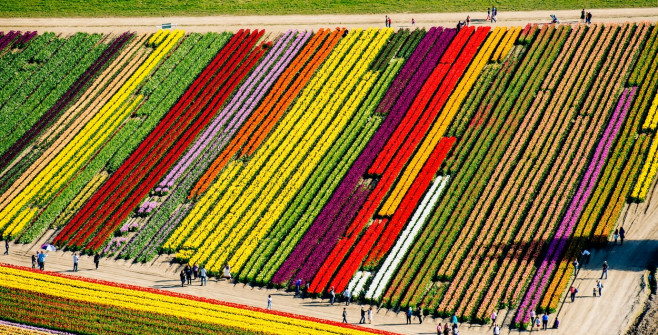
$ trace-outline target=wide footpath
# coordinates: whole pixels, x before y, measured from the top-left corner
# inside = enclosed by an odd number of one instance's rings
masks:
[[[0,31],[12,29],[26,31],[32,30],[62,33],[88,32],[93,33],[121,33],[126,31],[153,32],[163,23],[171,23],[187,32],[234,31],[245,28],[254,29],[264,29],[269,32],[284,32],[290,29],[309,29],[316,30],[322,28],[344,27],[349,28],[384,27],[385,14],[370,14],[366,15],[283,15],[261,16],[209,16],[193,17],[187,16],[119,17],[78,18],[0,18]],[[472,25],[504,26],[524,26],[529,23],[550,23],[552,13],[557,16],[561,23],[580,23],[580,10],[499,12],[496,22],[486,21],[486,7],[480,12],[444,13],[388,13],[392,21],[392,28],[412,28],[411,19],[415,19],[415,27],[430,27],[434,26],[455,27],[458,21],[465,21],[467,16],[470,16]],[[592,23],[615,22],[623,23],[627,21],[640,22],[646,21],[653,22],[658,21],[658,7],[654,8],[585,9],[593,13]]]

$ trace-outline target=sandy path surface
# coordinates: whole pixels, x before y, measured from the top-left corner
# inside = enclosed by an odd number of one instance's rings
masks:
[[[244,16],[169,17],[143,17],[77,18],[0,18],[0,31],[13,29],[23,30],[52,31],[60,33],[71,33],[80,31],[93,32],[113,32],[117,33],[126,31],[149,32],[155,31],[161,23],[173,23],[179,28],[191,32],[224,31],[234,31],[242,28],[261,29],[276,32],[285,31],[289,29],[317,29],[327,27],[347,27],[348,29],[360,27],[384,27],[384,14],[375,14],[371,15],[324,15]],[[580,10],[506,12],[499,12],[496,24],[485,21],[487,12],[481,12],[446,13],[432,13],[412,14],[408,13],[390,14],[393,28],[411,28],[411,18],[415,19],[417,27],[445,26],[452,27],[460,20],[464,21],[470,14],[472,25],[513,26],[524,26],[528,23],[549,23],[551,14],[555,14],[562,23],[573,23],[580,22]],[[599,9],[591,10],[593,14],[593,22],[658,21],[658,8],[630,8],[628,9]]]

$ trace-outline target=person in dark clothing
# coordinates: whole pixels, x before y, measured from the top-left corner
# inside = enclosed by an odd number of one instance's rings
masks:
[[[184,270],[181,270],[180,274],[181,286],[182,287],[184,287],[186,279],[186,276]]]
[[[362,305],[361,310],[361,318],[359,322],[360,324],[364,324],[366,319],[365,316],[366,316],[366,312],[364,308],[363,307]]]
[[[100,256],[97,252],[94,256],[94,260],[95,268],[98,269],[100,258]]]
[[[343,321],[341,322],[346,323],[348,323],[347,318],[346,320],[347,315],[346,308],[344,308],[343,311]]]
[[[192,267],[193,275],[193,279],[196,280],[199,275],[199,268],[198,264],[194,264],[193,269]]]
[[[583,8],[581,12],[581,16],[580,17],[581,23],[585,22],[585,13],[586,15],[584,8]]]
[[[4,254],[7,255],[9,254],[9,244],[8,240],[5,240],[5,248],[6,250]]]
[[[406,314],[407,320],[407,324],[411,324],[411,320],[413,313],[413,311],[411,305],[408,309],[407,313]]]
[[[34,255],[33,254],[31,258],[32,262],[32,268],[35,269],[36,267],[36,256]]]
[[[623,242],[625,238],[625,234],[626,232],[624,228],[622,226],[619,230],[619,236],[621,243],[619,244],[623,245]]]
[[[602,267],[602,274],[600,279],[603,279],[604,275],[606,280],[608,276],[608,266],[607,261],[604,261]]]
[[[302,284],[302,280],[300,279],[298,279],[295,283],[296,291],[295,296],[301,295],[300,294],[300,289]]]
[[[187,280],[188,285],[191,285],[192,276],[193,272],[191,268],[188,263],[184,269],[185,273],[185,276]]]
[[[419,323],[420,324],[422,324],[422,309],[419,305],[416,310],[416,316],[418,317]]]

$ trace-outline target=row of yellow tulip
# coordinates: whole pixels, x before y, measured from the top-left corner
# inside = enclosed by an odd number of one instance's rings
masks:
[[[522,29],[521,27],[514,27],[509,30],[500,44],[500,47],[496,51],[491,58],[492,61],[499,61],[504,59],[514,45],[520,34]]]
[[[514,34],[515,28],[506,32],[506,28],[497,27],[493,30],[476,56],[460,82],[449,98],[442,112],[437,118],[421,145],[419,151],[413,156],[411,161],[402,174],[398,183],[384,203],[379,212],[380,216],[388,216],[393,215],[418,174],[429,157],[430,154],[440,139],[445,133],[449,125],[456,114],[461,104],[474,84],[482,70],[496,50],[500,50],[506,46],[504,43],[499,43],[504,36],[509,41]]]
[[[245,306],[151,289],[113,283],[72,277],[56,274],[51,274],[9,266],[0,266],[0,286],[12,289],[28,290],[35,293],[87,302],[93,304],[167,315],[251,331],[260,333],[264,331],[269,333],[284,334],[358,334],[385,333],[349,325],[343,326],[338,323],[303,317],[281,312],[272,312]]]
[[[17,325],[12,325],[0,323],[0,335],[49,335],[53,333],[43,331],[35,330],[36,329],[23,328]]]
[[[633,189],[631,197],[639,201],[644,201],[646,198],[650,187],[658,171],[658,131],[654,136],[653,140],[648,153],[647,158],[642,167],[637,183]]]
[[[1,211],[0,229],[5,237],[12,237],[23,230],[39,210],[38,207],[48,202],[51,196],[57,193],[62,185],[65,185],[94,154],[115,131],[130,114],[132,109],[141,100],[141,96],[131,101],[136,90],[160,62],[184,35],[184,31],[174,31],[166,37],[165,41],[154,51],[94,117],[84,127],[34,179],[30,182],[28,186],[5,207]]]
[[[649,109],[647,117],[643,125],[643,130],[648,130],[655,131],[658,126],[658,95],[657,93],[653,100]]]

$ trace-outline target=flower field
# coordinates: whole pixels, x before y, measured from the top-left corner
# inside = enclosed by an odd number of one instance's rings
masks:
[[[205,334],[209,332],[228,334],[390,334],[386,332],[287,313],[279,312],[165,291],[103,281],[86,279],[52,273],[44,273],[29,269],[1,264],[0,269],[0,294],[3,299],[3,307],[0,311],[1,318],[28,324],[41,325],[66,332],[83,332],[87,334],[141,334],[146,331],[156,334],[186,333]],[[80,316],[73,319],[62,319],[62,315],[73,314]],[[26,334],[43,334],[43,332],[28,332],[26,327]]]
[[[658,171],[658,27],[648,23],[565,25],[407,29],[327,29],[273,33],[261,30],[198,34],[164,30],[151,34],[56,34],[12,31],[0,34],[0,232],[3,239],[30,244],[47,234],[53,244],[67,250],[144,262],[162,259],[205,266],[211,275],[219,275],[227,264],[238,281],[289,289],[300,278],[314,296],[351,291],[354,297],[392,308],[422,307],[424,313],[486,324],[492,312],[502,308],[516,309],[513,324],[525,328],[531,310],[554,312],[574,272],[569,262],[583,249],[606,246],[626,203],[649,201]],[[85,280],[1,266],[0,294],[18,308],[3,311],[0,319],[72,333],[90,325],[86,318],[67,325],[57,322],[57,313],[80,308],[94,313],[93,319],[119,321],[94,324],[92,333],[114,333],[124,326],[136,333],[148,326],[163,334],[185,328],[198,334],[222,328],[237,334],[270,331],[360,333],[366,330],[276,313],[163,292]],[[173,314],[167,306],[180,302],[201,313]],[[30,308],[39,308],[52,318],[25,318]],[[20,286],[22,276],[33,284]],[[61,310],[46,308],[49,300]],[[42,330],[25,328],[26,334]]]

